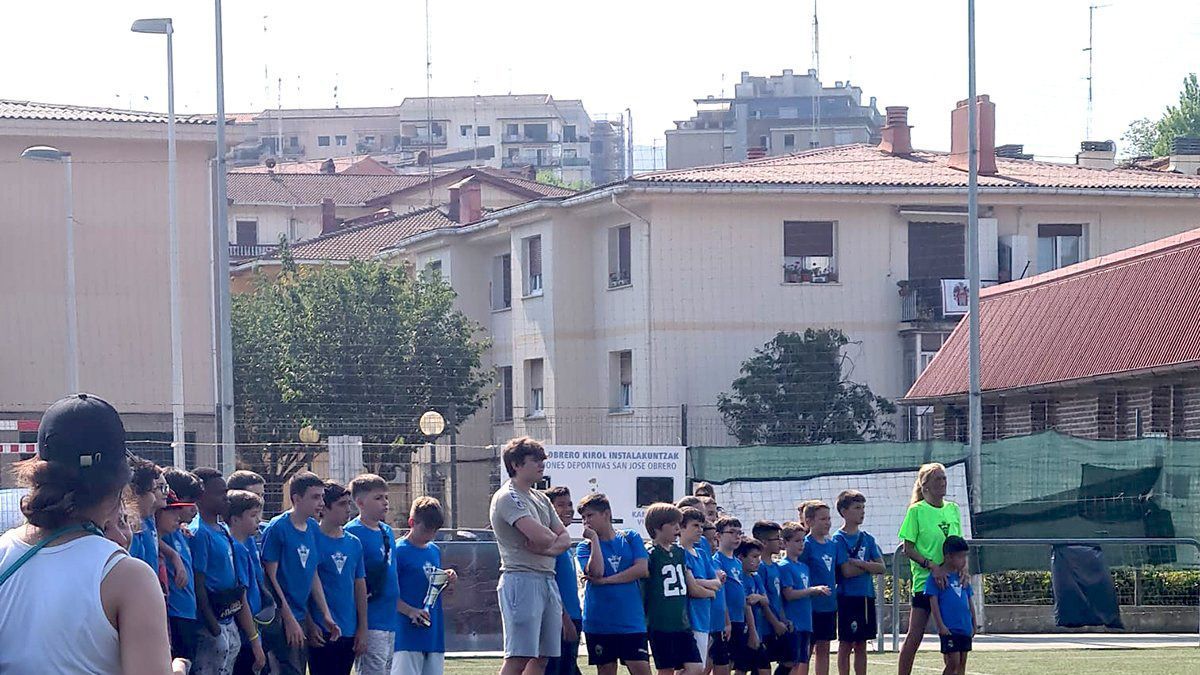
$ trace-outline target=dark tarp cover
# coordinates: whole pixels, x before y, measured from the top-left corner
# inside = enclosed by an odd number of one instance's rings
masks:
[[[1104,626],[1123,630],[1114,582],[1099,547],[1080,545],[1061,545],[1052,547],[1051,572],[1055,606],[1056,624],[1061,627]]]

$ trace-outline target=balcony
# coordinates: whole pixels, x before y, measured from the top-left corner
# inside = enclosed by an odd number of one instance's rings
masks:
[[[502,143],[557,143],[561,141],[561,136],[558,134],[547,134],[541,137],[532,137],[522,134],[504,134],[502,137]]]
[[[526,166],[543,167],[556,167],[562,165],[563,161],[558,158],[554,158],[518,157],[513,158],[506,158],[502,160],[502,168],[518,168]]]
[[[401,148],[420,148],[428,146],[445,146],[447,143],[447,138],[444,134],[431,137],[421,135],[415,136],[401,136],[400,143]]]
[[[231,260],[240,260],[260,257],[268,254],[277,248],[277,245],[271,244],[253,244],[249,245],[229,243],[229,256]]]
[[[568,157],[562,159],[562,166],[590,166],[590,158],[584,157]]]

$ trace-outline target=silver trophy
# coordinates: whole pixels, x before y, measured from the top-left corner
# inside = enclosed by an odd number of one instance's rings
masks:
[[[431,613],[441,593],[447,587],[449,576],[447,571],[439,568],[434,568],[429,574],[429,585],[423,607],[427,614]],[[431,625],[431,621],[421,616],[419,623],[427,627]]]

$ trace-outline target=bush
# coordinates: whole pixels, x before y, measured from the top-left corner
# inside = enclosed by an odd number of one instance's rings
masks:
[[[987,605],[1049,605],[1054,602],[1050,571],[1008,571],[983,574],[984,600]],[[1143,569],[1141,575],[1141,606],[1196,606],[1200,600],[1200,570]],[[1135,570],[1131,568],[1115,568],[1111,570],[1119,602],[1123,605],[1133,605],[1135,601]],[[901,577],[899,584],[901,602],[907,602],[911,597],[911,579]],[[885,601],[891,602],[893,590],[890,574],[883,577]]]

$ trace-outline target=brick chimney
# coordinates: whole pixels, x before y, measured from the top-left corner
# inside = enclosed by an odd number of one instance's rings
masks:
[[[323,235],[331,233],[337,230],[338,226],[336,214],[336,207],[333,199],[329,198],[324,198],[321,202],[321,211],[322,223],[321,234]]]
[[[1105,141],[1082,141],[1081,150],[1076,156],[1076,162],[1078,166],[1089,168],[1108,169],[1115,168],[1116,147],[1115,142],[1109,140]]]
[[[448,218],[460,224],[466,224],[478,221],[482,216],[481,193],[481,183],[472,176],[460,181],[449,188]]]
[[[767,149],[762,146],[747,147],[747,160],[757,160],[766,157],[767,153]]]
[[[1197,175],[1200,171],[1200,138],[1195,137],[1177,136],[1171,140],[1169,169],[1187,175]]]
[[[332,158],[328,158],[321,164],[319,168],[319,172],[325,174],[336,174],[336,164]]]
[[[886,124],[881,130],[881,140],[878,147],[883,151],[892,155],[910,155],[913,150],[911,143],[911,127],[907,122],[908,107],[904,106],[888,106],[886,110]]]
[[[979,95],[977,99],[978,163],[979,175],[992,175],[996,173],[995,150],[995,104],[991,102],[989,95]],[[952,111],[951,129],[952,135],[951,144],[950,167],[967,172],[969,163],[968,136],[968,100],[958,101],[957,107]]]

